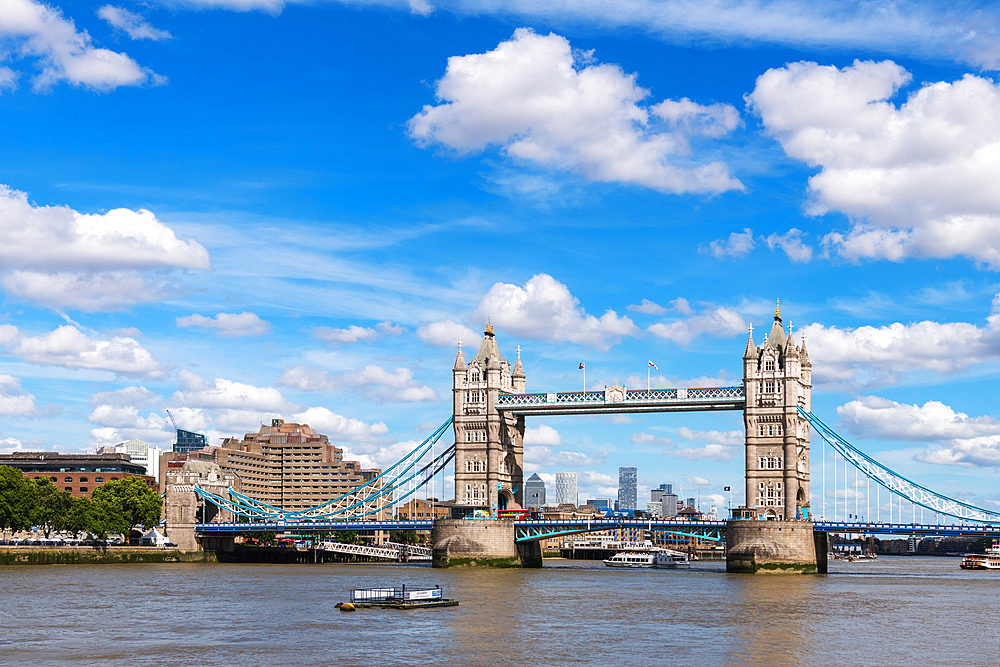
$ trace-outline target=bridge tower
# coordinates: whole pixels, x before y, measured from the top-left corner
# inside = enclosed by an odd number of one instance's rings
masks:
[[[768,519],[789,520],[809,518],[809,424],[798,414],[797,406],[811,412],[811,363],[803,336],[801,347],[795,344],[790,328],[786,338],[778,303],[771,330],[759,348],[755,345],[751,328],[743,358],[746,405],[744,414],[746,433],[746,506],[756,511],[757,515]]]
[[[498,396],[502,393],[525,393],[525,378],[519,347],[514,367],[500,354],[491,323],[487,327],[476,356],[466,364],[460,340],[453,372],[454,426],[456,448],[455,467],[455,504],[480,506],[490,511],[523,507],[523,455],[524,417],[499,412],[496,408]]]

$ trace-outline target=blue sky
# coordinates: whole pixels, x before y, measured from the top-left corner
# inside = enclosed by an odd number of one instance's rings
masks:
[[[1000,412],[993,398],[1000,362],[1000,99],[996,8],[972,3],[628,2],[279,2],[275,0],[204,0],[101,3],[12,0],[0,6],[0,187],[0,442],[4,449],[80,451],[134,437],[169,447],[168,408],[182,426],[220,437],[240,434],[275,416],[309,422],[354,457],[378,466],[391,462],[447,417],[456,341],[475,346],[489,316],[509,357],[520,346],[531,392],[580,388],[585,360],[588,386],[644,385],[647,358],[658,364],[654,386],[738,385],[747,327],[769,328],[776,297],[797,336],[805,332],[815,368],[814,412],[863,449],[919,483],[988,508],[999,506]],[[550,480],[556,471],[578,471],[581,497],[614,495],[619,465],[639,467],[640,504],[661,481],[721,504],[724,485],[742,489],[741,418],[736,414],[539,418],[529,423],[526,469]],[[821,442],[813,437],[814,508],[834,503],[834,490],[820,490]]]

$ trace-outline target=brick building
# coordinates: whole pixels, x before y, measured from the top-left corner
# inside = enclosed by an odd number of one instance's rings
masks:
[[[94,489],[110,481],[115,481],[129,477],[140,477],[152,490],[157,488],[156,479],[145,474],[146,470],[144,465],[132,462],[127,454],[119,453],[97,454],[66,454],[51,452],[19,452],[10,454],[0,454],[0,465],[5,465],[19,469],[27,478],[36,479],[46,476],[50,477],[58,488],[71,493],[75,497],[90,497]]]

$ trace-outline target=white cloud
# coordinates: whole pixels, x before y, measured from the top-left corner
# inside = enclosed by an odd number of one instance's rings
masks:
[[[175,392],[170,403],[195,408],[221,408],[267,412],[277,412],[289,408],[289,404],[277,389],[270,387],[261,387],[220,378],[210,382],[202,379],[201,384],[196,384],[195,375],[190,373],[182,379],[187,385],[186,390]]]
[[[428,345],[436,347],[448,347],[457,345],[459,341],[472,342],[477,340],[478,336],[472,329],[448,319],[443,321],[432,323],[418,328],[416,334],[421,340]]]
[[[644,298],[639,305],[628,305],[626,309],[645,314],[658,315],[662,315],[667,313],[668,309],[661,306],[652,301]]]
[[[68,307],[87,312],[105,312],[123,309],[144,302],[160,301],[177,293],[178,289],[155,277],[147,277],[134,270],[95,272],[64,272],[50,273],[17,270],[0,275],[0,285],[11,296],[30,301],[59,310]]]
[[[383,334],[393,336],[399,336],[408,331],[406,327],[399,325],[395,325],[390,321],[385,321],[377,324],[375,328],[377,331]]]
[[[720,462],[725,462],[731,460],[737,453],[737,448],[721,444],[711,443],[699,448],[682,448],[671,451],[664,451],[665,454],[688,460],[698,460],[707,459]]]
[[[92,408],[101,405],[107,405],[121,407],[129,406],[140,407],[145,407],[158,404],[162,399],[159,395],[145,387],[139,386],[128,386],[113,391],[96,393],[91,398],[89,403]]]
[[[765,242],[772,251],[777,247],[784,251],[789,258],[794,262],[803,263],[808,262],[812,258],[813,248],[807,245],[802,241],[803,233],[796,228],[792,228],[786,233],[781,235],[773,233],[764,239]]]
[[[11,354],[32,363],[73,368],[110,371],[121,375],[132,376],[162,377],[166,369],[163,364],[158,361],[132,337],[117,336],[104,340],[91,338],[74,326],[64,325],[45,335],[34,337],[23,336],[7,343]],[[0,343],[4,342],[3,332],[0,332]]]
[[[809,354],[814,364],[814,378],[817,383],[843,387],[877,386],[897,383],[906,374],[921,371],[951,374],[983,362],[1000,358],[1000,297],[994,299],[994,309],[985,328],[962,322],[944,323],[925,321],[907,324],[897,323],[879,327],[866,326],[855,329],[843,329],[816,324],[805,327],[801,333],[807,338]]]
[[[4,0],[0,5],[0,37],[11,47],[9,51],[0,52],[0,59],[13,58],[15,62],[33,62],[40,71],[33,79],[35,92],[47,91],[56,83],[64,82],[101,91],[109,91],[121,86],[158,85],[166,80],[141,66],[125,54],[95,47],[89,34],[77,30],[72,20],[65,18],[59,10],[34,0]],[[9,81],[12,77],[10,68],[4,68],[8,73],[3,78]]]
[[[684,483],[697,486],[710,486],[711,482],[704,477],[696,476],[687,476]]]
[[[39,447],[35,447],[25,448],[23,442],[17,438],[9,437],[8,438],[0,439],[0,452],[5,454],[14,453],[25,451],[38,451],[42,449]]]
[[[0,415],[17,416],[34,416],[38,411],[34,396],[22,389],[19,379],[9,375],[0,374]]]
[[[683,426],[677,429],[677,433],[678,437],[688,440],[697,441],[709,441],[724,445],[742,445],[746,442],[744,432],[740,430],[726,431],[724,432],[715,430],[705,431],[695,431]]]
[[[409,121],[410,136],[422,146],[438,144],[464,155],[496,146],[513,159],[549,168],[578,172],[590,181],[631,183],[670,193],[714,193],[743,188],[723,163],[695,164],[690,160],[689,138],[696,136],[717,137],[734,130],[741,123],[737,109],[728,104],[699,105],[687,99],[667,100],[655,105],[640,105],[650,92],[636,85],[636,75],[626,75],[618,66],[589,64],[576,57],[566,38],[553,34],[542,36],[522,27],[490,53],[449,57],[446,73],[437,85],[438,106],[427,105]]]
[[[213,318],[207,317],[196,314],[176,318],[177,327],[194,327],[215,328],[219,337],[234,337],[263,335],[272,329],[270,323],[259,318],[255,313],[245,311],[239,314],[219,313]]]
[[[709,335],[716,338],[726,338],[745,332],[748,327],[740,314],[733,310],[722,307],[713,307],[708,305],[700,313],[691,315],[686,318],[670,322],[653,324],[646,330],[659,338],[670,340],[682,346],[688,345],[697,337],[703,335]]]
[[[620,342],[623,337],[634,335],[638,330],[628,317],[620,317],[611,309],[599,318],[586,313],[566,286],[547,274],[538,274],[531,278],[524,287],[497,282],[482,299],[474,315],[479,321],[491,317],[494,324],[515,335],[559,343],[575,343],[605,350]]]
[[[562,441],[561,436],[557,430],[547,425],[542,424],[537,427],[526,427],[524,437],[523,444],[527,446],[562,446]]]
[[[306,423],[319,432],[327,435],[332,442],[363,442],[375,440],[388,433],[388,428],[383,421],[372,424],[356,419],[344,417],[322,407],[311,407],[304,411],[293,415],[296,422],[301,423]]]
[[[434,389],[414,380],[412,370],[402,367],[396,368],[392,373],[372,364],[360,370],[341,373],[333,373],[324,370],[302,366],[297,366],[287,370],[277,381],[276,385],[293,387],[303,391],[329,391],[354,390],[379,401],[392,402],[405,402],[436,401],[440,400]]]
[[[345,329],[326,327],[316,327],[311,331],[314,338],[333,343],[346,344],[352,344],[361,341],[369,341],[373,340],[377,337],[379,332],[371,328],[366,328],[355,325],[351,325]]]
[[[754,236],[751,228],[745,228],[742,233],[732,232],[728,238],[729,239],[712,241],[709,245],[707,251],[718,259],[723,259],[727,257],[738,258],[744,258],[755,246]],[[699,251],[705,251],[704,247]]]
[[[898,107],[888,100],[911,81],[911,74],[893,62],[857,61],[845,69],[802,62],[771,70],[760,76],[749,101],[770,134],[780,142],[788,155],[822,170],[808,181],[813,200],[808,211],[815,216],[835,210],[849,215],[854,226],[845,234],[830,233],[823,242],[846,258],[861,259],[949,258],[962,255],[1000,271],[1000,193],[994,186],[1000,166],[1000,87],[991,80],[968,74],[956,82],[935,82],[916,89]]]
[[[1000,469],[1000,436],[986,436],[954,441],[947,446],[931,449],[916,455],[916,459],[926,463],[942,465],[950,465],[966,467],[991,467]]]
[[[874,396],[864,396],[837,408],[841,427],[857,437],[866,438],[926,442],[936,442],[974,438],[982,436],[1000,436],[1000,420],[985,416],[973,418],[937,401],[928,401],[921,406],[904,404]]]
[[[167,283],[164,272],[180,269],[207,270],[211,268],[207,250],[194,240],[182,240],[148,210],[116,209],[103,214],[83,214],[64,206],[37,206],[29,202],[26,194],[0,185],[0,283],[9,294],[55,308],[72,307],[87,311],[115,310],[143,302],[159,300],[179,290]]]
[[[555,450],[549,447],[541,446],[533,446],[524,451],[524,462],[526,467],[535,470],[542,467],[571,468],[586,466],[596,466],[603,465],[608,452],[598,451],[592,456],[583,452],[564,450]]]
[[[112,27],[124,31],[134,40],[146,39],[157,41],[172,38],[169,32],[155,28],[143,17],[122,7],[111,5],[104,5],[97,10],[97,15],[104,20]]]

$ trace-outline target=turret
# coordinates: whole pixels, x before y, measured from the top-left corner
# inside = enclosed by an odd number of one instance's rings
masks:
[[[517,351],[516,361],[512,371],[513,389],[515,393],[523,394],[525,391],[525,384],[526,378],[523,367],[520,354],[520,346],[518,346]]]

